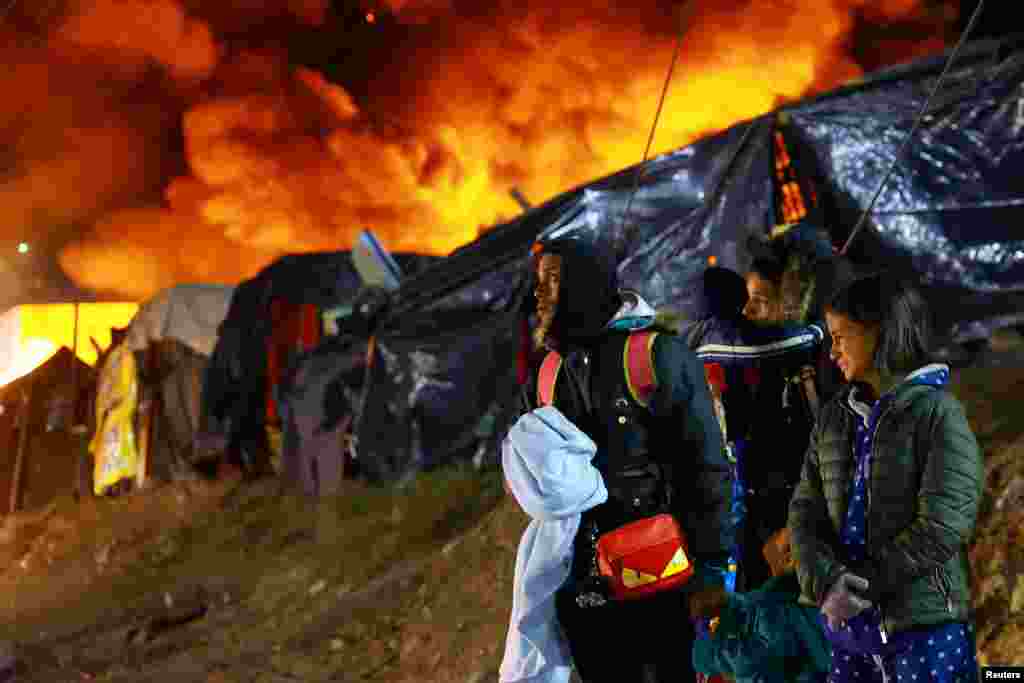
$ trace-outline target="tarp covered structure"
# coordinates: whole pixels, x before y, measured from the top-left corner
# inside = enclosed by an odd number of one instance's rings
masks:
[[[338,251],[289,255],[278,259],[251,279],[241,283],[234,291],[203,381],[201,406],[204,417],[224,426],[218,431],[208,433],[210,447],[220,446],[238,454],[244,464],[259,467],[258,462],[269,455],[266,428],[268,418],[276,419],[275,383],[286,371],[291,358],[278,352],[291,335],[306,337],[314,325],[312,338],[318,338],[324,331],[326,319],[341,312],[349,314],[363,287],[348,251]],[[437,261],[437,257],[395,253],[394,258],[405,274],[415,274]]]
[[[136,478],[139,473],[137,455],[142,458],[145,477],[164,481],[195,476],[195,465],[212,454],[201,451],[196,442],[196,435],[206,427],[200,409],[202,379],[217,340],[219,327],[225,316],[234,290],[227,286],[212,284],[182,284],[162,291],[142,304],[123,335],[122,348],[109,354],[100,372],[100,394],[97,401],[98,412],[120,392],[133,397],[131,411],[102,416],[94,442],[97,473],[119,459],[125,463],[107,476],[95,476],[96,493],[101,493],[122,478]],[[133,388],[129,391],[124,381],[118,381],[118,376],[126,367],[132,376]],[[131,439],[123,438],[130,428]]]
[[[743,272],[748,265],[747,238],[768,235],[776,224],[804,219],[826,227],[837,249],[844,243],[896,155],[901,153],[892,176],[848,254],[865,267],[913,268],[935,306],[941,329],[960,341],[1024,320],[1024,186],[1017,181],[1024,167],[1024,52],[1020,39],[968,45],[905,151],[900,148],[947,58],[940,56],[883,72],[854,85],[738,124],[687,147],[649,161],[642,169],[630,168],[557,197],[509,223],[498,226],[419,275],[405,280],[376,329],[376,354],[363,419],[356,421],[360,468],[387,480],[422,466],[449,461],[484,434],[500,434],[516,400],[517,308],[525,292],[524,267],[529,246],[541,233],[570,232],[581,239],[611,239],[619,248],[622,285],[638,290],[652,305],[691,315],[699,304],[701,274],[711,261]],[[354,329],[349,345],[366,350]]]
[[[125,341],[132,351],[144,351],[151,343],[166,340],[174,340],[183,344],[202,356],[211,356],[216,345],[219,326],[226,316],[234,288],[216,284],[181,284],[163,290],[141,305],[130,324]]]
[[[40,508],[58,495],[89,491],[88,471],[83,468],[87,435],[75,434],[67,423],[76,411],[87,431],[91,429],[90,406],[96,383],[96,374],[93,368],[76,358],[70,349],[62,347],[36,370],[0,388],[0,512],[10,512],[10,496],[19,450],[23,453],[20,481],[19,511]],[[21,424],[25,425],[25,440],[21,439]],[[64,424],[55,419],[62,411]]]

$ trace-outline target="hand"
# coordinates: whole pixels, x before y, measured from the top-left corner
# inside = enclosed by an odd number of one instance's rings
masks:
[[[857,594],[868,590],[869,584],[868,580],[860,576],[850,573],[842,573],[826,596],[820,611],[825,615],[829,627],[833,630],[841,630],[847,621],[873,605],[871,601]]]
[[[805,365],[800,368],[799,374],[799,379],[802,381],[813,381],[816,377],[816,367],[809,365]]]
[[[689,601],[690,613],[692,617],[700,617],[709,619],[719,617],[720,614],[727,601],[727,594],[723,587],[719,586],[709,586],[696,591],[690,596]]]

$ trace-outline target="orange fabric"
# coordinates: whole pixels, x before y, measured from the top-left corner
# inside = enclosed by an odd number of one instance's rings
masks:
[[[271,302],[270,313],[272,328],[267,344],[266,420],[270,424],[277,424],[280,419],[273,396],[273,388],[280,382],[287,357],[291,353],[309,351],[319,343],[321,336],[321,325],[319,312],[316,306],[311,304],[296,304],[280,299],[275,299]]]
[[[706,379],[710,387],[717,390],[719,395],[724,393],[729,389],[726,381],[725,370],[721,364],[713,362],[709,362],[704,365]]]

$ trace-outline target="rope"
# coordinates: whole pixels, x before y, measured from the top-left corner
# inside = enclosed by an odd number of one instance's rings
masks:
[[[650,151],[667,94],[668,88],[678,60],[682,45],[683,39],[687,30],[692,13],[692,8],[690,14],[683,16],[679,30],[676,37],[674,49],[672,57],[659,99],[655,115],[649,133],[642,159],[635,172],[633,185],[624,210],[620,228],[623,233],[623,244],[627,244],[626,230],[632,203],[637,192]],[[696,5],[693,1],[691,8]]]
[[[878,186],[869,204],[861,216],[839,253],[845,255],[854,239],[866,222],[883,189],[894,171],[899,160],[910,141],[914,137],[922,122],[935,96],[979,17],[984,6],[984,0],[980,0],[961,36],[922,107],[912,128],[897,151],[888,169]]]

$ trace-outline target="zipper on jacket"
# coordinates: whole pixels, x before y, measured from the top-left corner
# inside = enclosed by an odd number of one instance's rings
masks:
[[[945,574],[943,567],[940,565],[934,572],[940,592],[944,599],[947,611],[951,614],[954,614],[954,607],[952,599],[952,588]]]
[[[870,536],[871,496],[872,482],[874,467],[868,471],[868,476],[865,482],[865,490],[867,498],[867,512],[865,516],[865,542],[866,550],[870,543]],[[893,407],[894,402],[890,401],[884,409],[879,415],[875,423],[872,434],[869,453],[873,461],[875,453],[875,444],[880,427],[883,419]],[[887,645],[888,639],[888,635],[885,626],[885,620],[883,607],[880,603],[878,606],[879,616],[879,629],[882,643]]]

